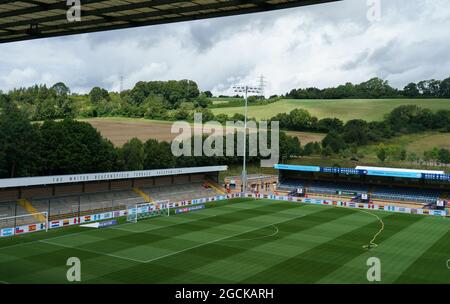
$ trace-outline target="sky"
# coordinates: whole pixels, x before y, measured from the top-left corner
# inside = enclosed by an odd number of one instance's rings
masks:
[[[231,87],[235,84],[257,85],[261,74],[265,79],[265,95],[283,94],[294,88],[315,87],[323,88],[351,82],[359,83],[376,76],[385,79],[394,87],[402,88],[408,83],[428,79],[442,79],[450,77],[450,0],[380,0],[379,14],[372,15],[377,6],[372,4],[378,0],[346,0],[339,2],[260,13],[130,29],[11,43],[0,45],[0,90],[7,91],[13,88],[41,84],[50,86],[59,81],[66,83],[74,93],[88,93],[93,86],[99,86],[109,90],[118,91],[120,87],[120,77],[124,76],[123,89],[131,89],[137,81],[180,79],[190,79],[196,81],[202,91],[210,90],[215,94],[233,94]],[[377,18],[368,18],[368,14]]]

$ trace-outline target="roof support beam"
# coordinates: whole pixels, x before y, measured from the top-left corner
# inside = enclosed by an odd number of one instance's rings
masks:
[[[91,10],[83,10],[83,6],[81,6],[81,16],[97,16],[101,17],[106,14],[110,13],[114,13],[118,12],[146,8],[150,8],[154,6],[173,4],[186,2],[186,0],[153,0],[151,1],[145,1],[136,3],[132,3]],[[0,29],[5,28],[29,25],[31,21],[35,24],[39,24],[61,20],[66,21],[66,15],[64,11],[64,14],[51,16],[47,17],[35,18],[27,20],[22,20],[16,21],[0,24]],[[67,5],[62,8],[67,10]],[[100,2],[105,0],[99,1],[97,0],[93,2]],[[0,12],[0,19],[2,16]]]
[[[48,4],[35,1],[22,1],[25,3],[36,5],[32,7],[21,8],[16,10],[12,10],[3,12],[0,12],[0,18],[12,17],[39,12],[42,12],[43,8],[47,11],[52,10],[67,10],[68,6],[67,7],[66,1],[59,1],[55,3]],[[83,0],[81,5],[85,5],[95,3],[108,1],[106,0]],[[65,19],[65,13],[64,16]]]
[[[0,43],[32,39],[36,38],[62,36],[74,34],[87,33],[160,24],[219,17],[252,13],[338,1],[340,0],[214,0],[207,4],[202,4],[196,1],[182,0],[133,0],[133,2],[108,0],[82,0],[81,22],[68,22],[66,18],[66,12],[68,8],[65,0],[55,0],[43,2],[45,0],[0,0]],[[24,2],[34,6],[24,7]],[[102,2],[102,6],[92,5]],[[152,9],[144,11],[147,7]],[[50,14],[45,13],[51,10]]]

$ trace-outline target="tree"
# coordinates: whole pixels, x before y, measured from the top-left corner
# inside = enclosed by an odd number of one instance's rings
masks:
[[[450,77],[448,77],[441,82],[440,87],[439,96],[443,98],[450,98]]]
[[[414,98],[420,96],[420,93],[416,83],[409,83],[408,85],[404,87],[403,91],[403,95],[410,98]]]
[[[384,162],[386,160],[387,156],[387,152],[385,147],[382,144],[378,146],[376,156],[377,154],[377,158],[382,162]]]
[[[107,172],[113,170],[117,161],[117,154],[111,142],[103,138],[97,130],[93,126],[88,123],[66,119],[62,121],[47,121],[41,126],[40,131],[42,139],[42,147],[43,171],[40,173],[44,175],[73,174],[96,172]]]
[[[107,90],[104,89],[99,87],[93,87],[89,94],[90,101],[94,104],[95,104],[99,103],[101,100],[105,100],[110,101],[111,99]]]
[[[429,80],[425,80],[421,81],[417,84],[418,89],[420,93],[423,97],[437,97],[439,96],[440,86],[440,81],[438,80],[433,79]]]
[[[354,143],[358,145],[364,145],[368,143],[368,125],[366,121],[359,119],[355,119],[353,120],[349,120],[345,125],[343,131],[343,138],[346,143]]]
[[[323,149],[322,149],[321,153],[322,157],[328,157],[332,155],[333,153],[332,149],[328,146],[326,147]]]
[[[298,156],[300,153],[300,143],[297,137],[290,136],[288,135],[284,132],[280,132],[280,161],[282,162],[288,160],[293,156]]]
[[[58,96],[66,96],[70,94],[70,90],[63,82],[59,82],[55,84],[50,88],[50,89],[54,91],[57,97]]]
[[[145,153],[143,143],[137,138],[132,138],[131,140],[124,144],[120,151],[120,156],[123,166],[123,170],[127,170],[131,171],[138,170],[143,170],[144,168]]]
[[[293,130],[302,131],[306,130],[310,130],[312,122],[312,118],[309,112],[303,109],[294,109],[289,113],[290,121],[290,126]]]
[[[333,153],[338,153],[342,150],[346,148],[346,144],[341,135],[333,131],[329,133],[328,133],[326,137],[322,140],[322,147],[328,151],[326,152],[330,151]]]
[[[438,153],[438,158],[439,162],[443,163],[448,164],[450,163],[450,150],[445,149],[441,148]]]
[[[326,118],[319,120],[317,124],[317,131],[324,132],[332,132],[330,131],[338,132],[342,132],[344,123],[339,119],[337,118]]]
[[[206,108],[211,105],[212,105],[212,103],[204,93],[202,94],[200,94],[194,101],[194,103],[195,107]]]
[[[401,161],[405,161],[407,157],[407,153],[405,149],[402,149],[400,152],[400,159]]]
[[[144,117],[150,119],[162,119],[166,118],[167,114],[167,103],[162,96],[153,94],[152,94],[145,98],[145,99],[141,107],[144,111]]]
[[[171,168],[175,166],[175,159],[171,151],[171,145],[166,142],[159,142],[154,139],[150,139],[144,143],[144,149],[145,156],[144,163],[144,169],[152,169]]]
[[[223,125],[225,125],[228,120],[230,119],[227,114],[221,113],[223,114],[220,114],[216,115],[214,119],[219,122]]]
[[[39,156],[41,149],[41,138],[37,126],[31,124],[27,118],[15,105],[9,98],[3,95],[0,107],[0,177],[7,177],[32,176],[37,174],[40,168],[41,160]]]
[[[213,95],[211,91],[204,91],[206,92],[202,92],[204,93],[206,97],[211,98],[213,97]]]
[[[415,162],[419,160],[419,159],[416,153],[412,152],[408,154],[407,159],[410,162]]]

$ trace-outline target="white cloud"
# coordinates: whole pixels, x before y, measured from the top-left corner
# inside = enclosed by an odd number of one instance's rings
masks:
[[[380,76],[390,81],[394,86],[401,87],[411,81],[433,78],[441,79],[450,76],[450,2],[446,0],[402,0],[382,1],[381,21],[373,23],[368,22],[366,18],[367,8],[365,0],[348,0],[335,3],[264,13],[148,27],[0,45],[0,89],[6,90],[16,87],[40,83],[51,85],[58,81],[64,81],[75,92],[87,92],[94,86],[101,86],[111,90],[119,90],[120,75],[125,76],[124,87],[130,88],[138,81],[177,79],[189,78],[195,80],[203,90],[212,90],[216,93],[231,93],[226,89],[236,82],[256,82],[260,74],[265,74],[268,94],[283,93],[293,88],[311,86],[323,87],[332,86],[347,82],[360,82],[375,76]]]

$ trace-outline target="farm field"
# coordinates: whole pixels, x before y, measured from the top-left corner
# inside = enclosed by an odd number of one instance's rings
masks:
[[[143,141],[145,141],[151,138],[161,141],[170,141],[175,138],[178,134],[171,134],[171,126],[173,122],[169,121],[158,121],[142,119],[124,118],[117,118],[103,118],[79,119],[89,123],[94,127],[105,137],[111,141],[115,146],[121,146],[134,137],[136,137]],[[325,136],[326,134],[306,132],[286,131],[287,135],[296,136],[300,139],[302,145],[312,141],[321,141]]]
[[[435,148],[439,148],[450,149],[450,133],[424,132],[422,133],[411,134],[405,135],[397,136],[383,142],[383,145],[387,148],[394,146],[404,149],[409,153],[414,153],[419,156],[423,156],[423,153],[428,150]],[[367,159],[376,160],[376,152],[379,144],[373,144],[369,145],[360,147],[359,151],[363,153]]]
[[[345,99],[339,100],[335,99],[331,100],[301,100],[285,99],[267,105],[253,106],[248,107],[248,115],[259,120],[264,119],[268,119],[279,113],[288,113],[296,108],[301,108],[310,112],[310,114],[319,118],[331,118],[335,117],[345,121],[353,119],[363,119],[367,121],[377,121],[382,120],[384,116],[395,108],[402,105],[415,105],[433,110],[445,109],[450,111],[450,99]],[[243,114],[243,107],[225,107],[223,108],[214,108],[210,110],[216,115],[223,113],[230,115],[237,113]]]
[[[136,223],[125,223],[107,228],[90,230],[78,227],[63,228],[0,240],[0,280],[4,283],[66,283],[67,261],[68,257],[78,257],[82,262],[81,275],[82,283],[366,283],[367,259],[375,256],[381,260],[381,283],[450,283],[449,271],[446,264],[450,250],[449,219],[414,215],[362,210],[267,200],[237,199],[230,201],[212,202],[206,209],[185,214],[147,219]],[[380,230],[383,222],[384,228],[374,241],[378,246],[369,250],[363,248]]]

